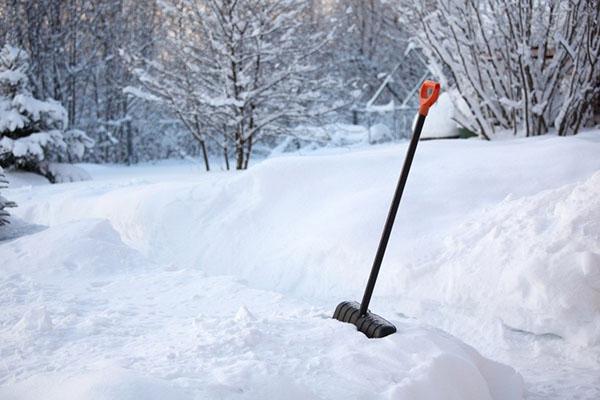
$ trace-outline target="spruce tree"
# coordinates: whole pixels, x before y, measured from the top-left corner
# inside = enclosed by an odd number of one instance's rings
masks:
[[[40,100],[34,97],[30,88],[30,82],[27,74],[29,66],[27,53],[20,49],[6,44],[0,51],[0,166],[17,168],[42,174],[54,182],[49,166],[50,161],[69,162],[74,161],[81,157],[86,147],[90,147],[93,143],[85,133],[79,130],[67,130],[68,118],[65,108],[58,102],[52,99]]]
[[[6,209],[10,207],[15,207],[16,205],[15,203],[10,201],[3,197],[0,192],[0,226],[7,224],[9,215]],[[0,189],[5,189],[8,182],[5,178],[3,169],[0,166]]]

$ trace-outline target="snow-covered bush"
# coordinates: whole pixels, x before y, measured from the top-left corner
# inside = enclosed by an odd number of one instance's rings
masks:
[[[39,173],[54,181],[54,177],[49,171],[49,163],[53,161],[75,161],[83,155],[85,149],[93,145],[93,141],[83,132],[79,130],[67,130],[68,123],[66,110],[60,103],[52,99],[42,100],[36,99],[32,94],[27,73],[29,67],[27,54],[21,49],[6,45],[0,51],[0,166],[7,167],[14,167]]]
[[[74,182],[90,180],[92,179],[88,172],[81,168],[75,165],[64,163],[48,163],[48,175],[52,177],[52,182],[57,183]]]
[[[10,207],[14,207],[15,203],[10,201],[3,197],[0,192],[0,226],[4,225],[8,223],[8,218],[9,214],[5,209]],[[7,181],[6,181],[4,173],[2,168],[0,166],[0,189],[6,188]]]
[[[600,7],[593,1],[577,0],[566,2],[559,0],[525,2],[513,0],[505,1],[494,0],[478,1],[452,0],[434,0],[430,2],[407,1],[401,2],[408,15],[413,15],[412,26],[432,66],[448,84],[455,86],[455,104],[465,106],[457,108],[456,120],[464,127],[490,139],[496,132],[510,130],[516,134],[521,131],[527,136],[544,134],[553,127],[559,135],[575,134],[587,123],[593,123],[594,104],[600,97]]]

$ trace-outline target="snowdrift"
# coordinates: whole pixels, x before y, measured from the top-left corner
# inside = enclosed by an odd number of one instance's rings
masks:
[[[426,279],[418,279],[419,271],[413,279],[423,281],[416,286],[421,290],[430,281],[434,282],[429,292],[443,296],[444,302],[464,307],[478,301],[485,313],[498,316],[509,326],[539,334],[556,334],[584,346],[600,343],[600,170],[583,182],[517,199],[508,198],[499,204],[485,209],[447,237],[445,251],[432,263],[426,266],[434,274]],[[415,280],[408,278],[412,285]],[[410,290],[411,284],[404,288]]]
[[[373,300],[373,309],[396,323],[400,333],[380,341],[369,341],[352,328],[329,318],[339,300],[360,299],[402,161],[406,145],[384,146],[345,153],[271,158],[242,173],[201,174],[186,167],[86,168],[97,180],[56,185],[28,185],[24,175],[7,195],[20,205],[13,213],[26,222],[47,225],[47,229],[0,245],[3,269],[0,281],[0,300],[9,313],[0,317],[0,353],[8,368],[0,374],[0,398],[34,398],[42,378],[62,382],[82,399],[101,399],[101,392],[124,398],[147,393],[138,388],[147,384],[168,397],[187,399],[199,395],[209,398],[297,398],[516,399],[522,397],[521,377],[511,369],[483,358],[471,348],[444,333],[421,326],[413,316],[475,341],[476,336],[490,336],[481,351],[509,345],[501,336],[522,330],[584,348],[589,357],[570,373],[572,383],[562,393],[575,391],[597,397],[594,357],[599,338],[600,134],[588,133],[569,138],[548,137],[487,143],[473,140],[423,142],[419,148]],[[48,397],[64,397],[65,391],[49,385]],[[109,360],[117,365],[104,375],[99,364]],[[531,346],[549,349],[534,338]],[[536,383],[547,392],[543,376]],[[54,377],[45,367],[55,365]]]
[[[25,273],[45,282],[54,281],[60,282],[70,278],[95,277],[146,266],[141,255],[135,250],[125,245],[118,234],[107,220],[83,220],[52,227],[31,235],[27,235],[2,245],[3,274],[18,274]]]
[[[596,343],[599,306],[597,292],[598,223],[598,179],[597,174],[584,183],[555,189],[587,178],[600,169],[600,139],[594,132],[570,138],[544,137],[490,143],[470,140],[421,143],[397,219],[376,292],[385,306],[406,298],[475,309],[475,315],[498,317],[515,329],[560,335],[577,343]],[[128,180],[114,184],[75,183],[67,191],[51,186],[37,201],[26,201],[31,192],[26,188],[10,194],[21,206],[14,211],[28,221],[49,225],[91,217],[108,219],[126,243],[155,261],[202,269],[211,274],[228,274],[244,278],[254,287],[280,291],[336,304],[340,299],[360,299],[405,150],[405,144],[335,155],[291,156],[269,159],[240,174],[155,182]],[[457,229],[467,220],[474,221]]]
[[[0,371],[0,398],[8,400],[32,400],[42,398],[50,400],[174,399],[183,400],[199,398],[244,399],[281,398],[298,399],[348,399],[371,398],[421,400],[451,399],[462,400],[519,400],[523,393],[523,379],[512,368],[489,360],[455,338],[435,329],[424,327],[414,321],[398,321],[399,333],[375,342],[357,333],[354,327],[331,319],[328,310],[314,307],[274,292],[257,290],[232,277],[207,277],[202,271],[182,269],[172,266],[157,267],[138,252],[126,246],[107,220],[82,220],[56,225],[3,244],[0,248],[3,267],[0,277],[0,300],[7,312],[0,315],[0,351],[6,368]]]

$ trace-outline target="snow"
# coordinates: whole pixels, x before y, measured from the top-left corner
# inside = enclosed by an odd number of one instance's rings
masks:
[[[30,123],[34,123],[43,119],[47,121],[46,123],[51,124],[51,126],[63,129],[67,127],[68,122],[66,110],[60,103],[52,99],[43,100],[39,100],[28,94],[16,94],[12,100],[12,106],[22,114],[27,115]]]
[[[454,115],[454,108],[451,96],[447,92],[441,93],[436,103],[432,106],[424,124],[421,136],[423,138],[433,138],[458,137],[458,125],[453,121]]]
[[[47,225],[10,241],[0,242],[0,305],[0,350],[5,368],[0,371],[0,398],[37,399],[43,386],[46,398],[143,398],[162,393],[162,398],[292,398],[521,399],[523,375],[526,398],[596,398],[600,395],[598,270],[599,246],[600,131],[589,131],[574,137],[550,136],[492,142],[473,140],[429,141],[420,143],[370,309],[396,323],[398,334],[372,341],[329,316],[339,301],[360,299],[407,144],[386,145],[346,151],[272,157],[242,173],[200,173],[201,165],[167,163],[130,167],[81,165],[95,180],[56,185],[29,185],[26,177],[7,176],[14,185],[6,195],[20,205],[10,212],[27,223]]]
[[[11,101],[0,97],[0,131],[3,132],[9,131],[14,131],[23,127],[28,123],[28,118],[24,115],[18,112],[12,105]]]
[[[503,301],[485,305],[488,313],[498,316],[509,326],[539,334],[555,334],[583,347],[600,343],[600,170],[584,181],[517,199],[508,198],[474,216],[449,236],[444,253],[433,264],[442,266],[435,274],[435,281],[445,282],[442,295],[446,302],[464,305],[470,301],[469,297],[484,298],[491,293]]]
[[[25,187],[29,189],[33,186],[48,185],[49,183],[48,179],[38,174],[19,170],[13,170],[6,174],[7,179],[11,188],[18,188]]]
[[[364,147],[364,145],[369,144],[369,128],[360,125],[342,124],[329,124],[321,127],[311,126],[298,126],[291,135],[284,137],[278,145],[270,151],[270,155],[278,155],[282,153],[296,153],[300,150],[303,152],[313,152],[318,149],[332,149],[339,152],[341,148],[349,148]]]
[[[89,180],[92,178],[87,171],[74,165],[65,163],[48,163],[48,172],[54,179],[55,183],[73,182]]]
[[[80,130],[76,129],[70,129],[64,133],[64,139],[67,144],[69,148],[69,154],[73,157],[78,160],[82,158],[86,149],[94,146],[95,141],[89,137],[88,137],[86,133]]]
[[[21,71],[17,70],[5,70],[0,72],[0,82],[13,86],[17,86],[18,84],[27,80],[26,74]]]
[[[128,86],[123,89],[123,93],[130,94],[130,95],[147,101],[156,102],[160,102],[161,100],[159,97],[155,96],[148,92],[140,88],[131,86]]]
[[[377,123],[369,128],[369,143],[377,143],[388,142],[393,139],[393,135],[391,129],[386,125],[381,123]]]
[[[0,141],[0,149],[2,152],[13,153],[15,157],[22,157],[31,156],[43,161],[45,157],[44,149],[50,144],[54,144],[58,146],[65,146],[62,137],[62,133],[57,130],[50,130],[52,131],[34,133],[24,137],[15,140],[5,136]]]
[[[86,372],[80,375],[68,378],[53,376],[32,378],[8,391],[0,392],[5,400],[29,399],[66,400],[134,400],[138,399],[153,400],[181,400],[190,399],[184,392],[170,386],[162,380],[147,377],[114,365],[106,364],[92,372]]]
[[[0,399],[38,399],[43,388],[45,399],[195,398],[278,398],[284,395],[294,399],[366,397],[436,399],[441,397],[461,399],[516,399],[520,397],[521,379],[511,368],[483,358],[472,348],[441,332],[407,321],[398,324],[402,333],[375,342],[357,333],[353,327],[332,320],[326,309],[317,309],[277,293],[252,289],[241,281],[228,277],[208,277],[200,270],[158,266],[122,242],[108,220],[86,220],[57,225],[3,244],[2,254],[6,269],[2,278],[2,302],[8,309],[3,317],[0,350],[7,368],[1,377]]]
[[[386,104],[378,105],[376,104],[372,104],[370,100],[365,107],[365,111],[371,113],[380,113],[393,112],[395,108],[395,104],[393,100],[391,100]]]

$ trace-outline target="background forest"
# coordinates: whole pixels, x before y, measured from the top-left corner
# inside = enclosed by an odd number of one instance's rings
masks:
[[[383,83],[388,85],[377,101],[392,108],[403,101],[424,76],[441,80],[457,111],[452,116],[458,126],[487,140],[502,132],[531,136],[553,131],[567,136],[597,122],[599,98],[599,8],[595,0],[524,2],[505,0],[442,0],[415,2],[376,0],[280,0],[276,1],[248,0],[4,0],[0,2],[0,44],[7,45],[0,66],[4,122],[0,127],[0,141],[4,136],[2,167],[15,165],[53,177],[48,166],[40,165],[43,160],[130,163],[164,158],[201,157],[207,170],[212,159],[219,156],[219,167],[245,169],[253,152],[265,154],[291,137],[297,148],[304,141],[317,140],[311,130],[297,127],[322,126],[332,123],[371,124],[370,101]],[[26,139],[42,149],[15,156],[15,140],[46,130],[62,131],[65,137]],[[408,135],[408,127],[388,126],[396,138]],[[10,120],[10,114],[28,114],[27,122]],[[20,101],[21,95],[53,105]],[[24,74],[17,81],[10,71]]]

